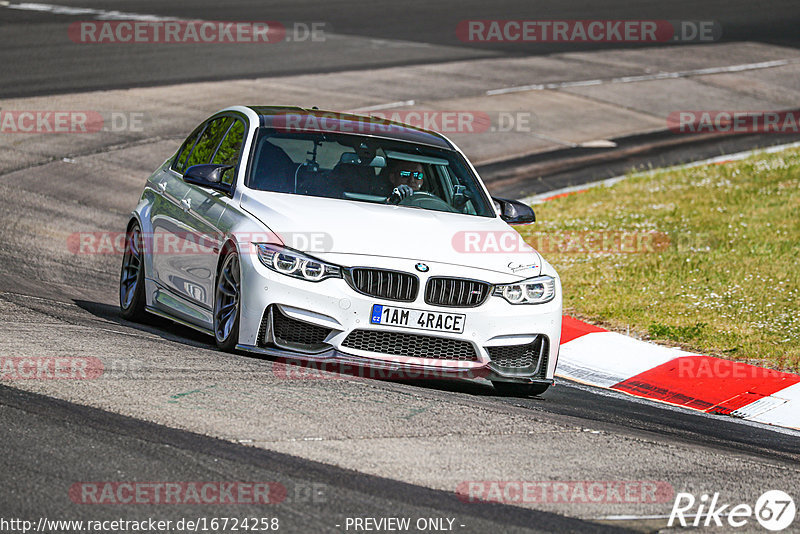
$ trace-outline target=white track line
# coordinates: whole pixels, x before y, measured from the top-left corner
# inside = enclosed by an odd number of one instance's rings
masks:
[[[390,109],[406,106],[411,106],[415,104],[415,100],[408,100],[404,101],[397,101],[384,104],[380,104],[376,105],[363,107],[352,110],[353,113],[357,113]]]
[[[492,96],[511,93],[541,90],[547,90],[607,84],[628,83],[666,79],[671,79],[755,70],[778,67],[800,62],[800,59],[784,59],[778,60],[744,64],[671,72],[663,72],[642,75],[619,77],[608,79],[597,79],[525,85],[485,91],[487,96]]]
[[[762,153],[769,154],[792,148],[800,147],[800,141],[786,144],[751,150],[725,155],[718,156],[711,158],[674,166],[654,169],[647,171],[618,176],[603,180],[584,184],[566,187],[534,195],[519,200],[527,204],[539,204],[545,201],[546,198],[562,194],[580,191],[600,186],[611,186],[629,177],[649,176],[659,172],[685,169],[710,164],[714,164],[729,161],[735,161],[745,159],[753,155]]]
[[[65,6],[50,4],[25,2],[16,4],[12,4],[7,2],[1,2],[0,7],[25,11],[33,11],[50,13],[58,15],[79,16],[84,16],[89,15],[98,20],[131,20],[153,22],[179,20],[174,17],[167,17],[134,13],[122,12],[114,10],[108,10]]]
[[[623,521],[646,520],[654,520],[669,519],[672,515],[611,515],[607,516],[596,517],[595,520],[610,521]],[[682,516],[686,518],[709,517],[709,513],[703,513],[699,514],[685,514]],[[727,517],[731,514],[725,513],[713,514],[714,516],[721,517]]]

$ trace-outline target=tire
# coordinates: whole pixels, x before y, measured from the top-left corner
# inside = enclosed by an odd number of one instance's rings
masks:
[[[549,384],[531,383],[521,383],[498,381],[491,381],[495,389],[501,396],[516,397],[525,397],[541,395],[549,389]]]
[[[136,322],[148,322],[149,316],[145,310],[146,304],[144,274],[144,255],[142,243],[141,229],[137,221],[131,225],[126,235],[125,246],[120,276],[119,294],[120,298],[120,313],[124,319]]]
[[[241,293],[240,289],[241,277],[239,261],[239,257],[235,249],[229,247],[221,263],[216,277],[214,307],[214,333],[217,346],[228,353],[234,351],[239,339],[240,299]]]

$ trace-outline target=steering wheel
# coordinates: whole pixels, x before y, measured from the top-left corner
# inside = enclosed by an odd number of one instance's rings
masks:
[[[437,196],[431,193],[423,191],[415,191],[412,196],[407,197],[399,202],[398,205],[416,207],[440,211],[456,212],[456,210],[446,202]]]

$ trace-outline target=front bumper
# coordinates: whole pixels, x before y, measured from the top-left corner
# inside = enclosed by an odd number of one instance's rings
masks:
[[[328,279],[315,283],[278,274],[263,266],[255,254],[245,255],[242,262],[242,289],[239,349],[292,359],[332,362],[405,373],[410,376],[415,373],[437,377],[478,377],[502,381],[552,383],[557,363],[561,324],[561,288],[558,284],[556,298],[548,303],[537,305],[511,305],[502,298],[491,296],[480,306],[468,308],[451,308],[425,304],[422,289],[413,302],[397,302],[364,295],[351,288],[344,279]],[[425,353],[400,355],[360,349],[345,341],[355,332],[394,332],[410,339],[417,335],[435,339],[433,347],[454,342],[468,343],[475,352],[471,359],[443,359],[439,354]],[[371,311],[374,303],[434,312],[466,314],[463,334],[444,333],[370,324]],[[278,340],[271,329],[276,312],[297,323],[312,325],[326,331],[323,339],[310,345],[295,345]],[[495,273],[459,266],[428,262],[431,273],[441,276],[478,279],[493,283],[504,283],[510,280]],[[539,352],[533,365],[512,367],[500,366],[491,357],[522,344],[534,346]],[[415,273],[415,261],[389,258],[355,257],[351,263],[362,266],[368,261],[370,267],[405,271],[419,276],[421,289],[425,286],[429,273]]]

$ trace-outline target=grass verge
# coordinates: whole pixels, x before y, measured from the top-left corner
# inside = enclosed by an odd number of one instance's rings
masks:
[[[565,313],[615,330],[705,353],[793,372],[800,372],[800,170],[800,149],[759,155],[741,161],[633,176],[610,187],[599,187],[536,205],[537,223],[520,229],[523,236],[557,268],[563,282]]]

